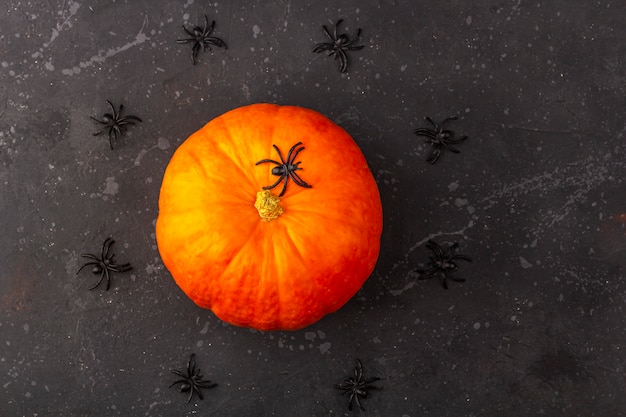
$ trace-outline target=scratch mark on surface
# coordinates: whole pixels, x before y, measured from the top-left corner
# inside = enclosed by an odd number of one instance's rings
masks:
[[[101,63],[114,56],[151,39],[145,35],[144,30],[148,22],[147,14],[144,18],[142,25],[137,34],[134,40],[116,48],[110,48],[104,52],[100,52],[96,55],[92,56],[89,60],[80,62],[77,67],[63,69],[62,73],[66,75],[72,75],[80,72],[81,69],[90,67],[97,63]]]
[[[48,42],[43,43],[43,48],[48,48],[58,37],[62,31],[66,28],[71,28],[72,26],[70,19],[75,16],[78,11],[80,7],[80,4],[76,2],[70,0],[69,5],[69,15],[64,10],[62,13],[64,17],[64,20],[56,25],[56,27],[52,29],[52,33]],[[62,7],[62,9],[65,9],[65,1]]]

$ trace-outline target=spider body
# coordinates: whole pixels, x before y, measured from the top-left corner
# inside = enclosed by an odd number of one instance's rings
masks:
[[[182,378],[172,382],[169,386],[170,388],[175,385],[180,384],[179,388],[180,392],[189,392],[187,402],[188,404],[191,400],[195,392],[202,401],[203,397],[201,390],[203,388],[212,388],[218,385],[208,380],[204,380],[200,369],[196,369],[195,354],[191,353],[185,372],[178,370],[172,370],[172,373]]]
[[[103,114],[102,120],[100,120],[90,116],[91,119],[105,127],[93,133],[94,136],[98,136],[108,130],[108,138],[111,150],[113,148],[113,142],[117,140],[123,133],[129,125],[133,125],[137,122],[143,122],[140,118],[132,115],[124,116],[121,115],[124,108],[123,104],[120,103],[119,110],[116,110],[113,104],[108,100],[105,100],[112,112]]]
[[[177,39],[177,43],[181,44],[194,42],[191,54],[193,66],[196,64],[200,49],[203,51],[212,50],[211,46],[216,46],[221,48],[228,49],[226,43],[221,39],[211,35],[215,27],[215,21],[212,21],[209,26],[208,17],[204,14],[205,21],[204,26],[194,26],[191,31],[183,25],[183,28],[190,38]]]
[[[132,266],[128,263],[120,265],[115,263],[114,258],[114,254],[110,253],[110,248],[115,241],[108,237],[103,244],[100,257],[92,254],[81,254],[81,257],[93,259],[81,266],[76,273],[77,274],[84,268],[88,266],[93,266],[92,273],[96,275],[100,275],[99,281],[88,290],[92,290],[99,286],[106,277],[106,290],[109,290],[110,284],[110,272],[126,272],[131,270]]]
[[[328,51],[328,56],[332,57],[336,60],[339,59],[340,63],[340,72],[344,73],[347,72],[348,64],[348,58],[347,51],[361,50],[365,45],[354,45],[359,41],[360,37],[361,29],[357,30],[356,36],[352,39],[347,33],[338,34],[339,25],[343,22],[343,18],[337,21],[332,34],[324,24],[323,26],[324,32],[330,40],[330,42],[319,43],[313,48],[313,52],[318,53]]]
[[[457,277],[455,273],[458,269],[457,260],[472,261],[467,255],[455,254],[456,250],[460,244],[455,243],[446,250],[435,241],[429,240],[425,245],[432,253],[427,264],[425,269],[416,269],[420,276],[420,280],[428,279],[438,275],[444,288],[448,289],[447,279],[451,279],[458,282],[464,282],[466,279]]]
[[[374,382],[381,379],[377,377],[367,379],[363,379],[363,370],[362,363],[357,358],[357,364],[354,370],[354,376],[346,378],[342,384],[335,384],[334,387],[342,391],[343,394],[349,395],[349,401],[348,408],[351,412],[353,402],[355,402],[363,412],[365,409],[361,403],[360,398],[366,398],[368,395],[368,390],[372,389],[376,390],[380,390],[383,388],[371,385]]]
[[[264,163],[272,163],[277,165],[276,167],[272,168],[271,173],[279,178],[271,185],[262,187],[265,190],[269,190],[274,188],[283,181],[283,187],[279,197],[282,197],[285,193],[289,179],[299,186],[306,188],[312,188],[312,186],[304,181],[296,172],[303,169],[300,167],[301,161],[295,162],[296,159],[300,152],[305,149],[301,142],[298,142],[290,149],[285,160],[279,148],[275,145],[272,145],[278,154],[280,161],[269,159],[264,159],[256,162],[255,166]]]
[[[431,124],[433,128],[419,128],[414,130],[414,133],[419,136],[427,137],[426,143],[430,144],[432,149],[431,153],[426,161],[432,164],[436,163],[440,156],[443,149],[447,149],[454,153],[459,153],[460,151],[451,145],[459,144],[468,138],[465,136],[456,139],[453,131],[445,128],[448,122],[458,119],[455,117],[450,117],[446,119],[439,125],[434,122],[430,117],[426,117],[426,120]]]

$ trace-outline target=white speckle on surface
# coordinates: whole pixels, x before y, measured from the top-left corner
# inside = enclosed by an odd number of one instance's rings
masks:
[[[319,347],[320,353],[325,354],[325,353],[329,353],[331,347],[331,343],[330,342],[326,342],[319,345]]]
[[[480,329],[481,325],[480,322],[477,322],[473,324],[473,328],[476,330]]]
[[[531,268],[532,266],[532,264],[527,261],[524,257],[520,256],[519,258],[521,267],[525,269]]]
[[[465,23],[468,25],[471,25],[472,21],[472,17],[471,16],[467,16],[466,21],[465,19]]]
[[[459,186],[459,183],[455,181],[455,182],[450,183],[448,186],[449,191],[452,192],[457,190]]]
[[[114,177],[107,177],[106,179],[106,183],[105,188],[103,192],[103,194],[114,195],[118,193],[119,189],[119,185],[115,180],[117,179]]]
[[[255,24],[252,28],[253,33],[253,37],[256,39],[261,32],[261,30],[259,26]]]
[[[455,200],[455,205],[458,207],[462,207],[468,204],[468,200],[467,199],[457,198]]]

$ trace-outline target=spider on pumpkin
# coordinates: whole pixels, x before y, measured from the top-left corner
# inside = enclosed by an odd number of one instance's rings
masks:
[[[362,49],[365,45],[353,45],[359,41],[361,30],[360,28],[358,29],[355,37],[351,39],[347,33],[338,34],[339,25],[343,22],[343,18],[337,21],[332,34],[325,25],[322,26],[327,36],[331,42],[318,43],[313,49],[312,52],[319,53],[324,51],[328,51],[328,56],[334,57],[334,60],[340,59],[340,72],[344,73],[347,72],[348,62],[348,57],[346,51],[358,50]]]
[[[205,23],[203,27],[199,26],[194,26],[191,31],[183,25],[183,28],[190,37],[189,38],[179,39],[176,42],[180,44],[194,42],[191,54],[193,66],[197,63],[197,59],[201,47],[203,52],[207,50],[212,51],[211,46],[216,46],[221,48],[228,49],[226,43],[221,39],[211,35],[215,27],[215,20],[209,26],[207,15],[204,15]]]
[[[472,262],[470,258],[464,255],[454,253],[460,244],[454,243],[446,250],[436,242],[429,239],[425,246],[432,252],[425,269],[419,269],[415,270],[420,274],[419,280],[424,280],[439,275],[443,286],[447,291],[448,288],[447,279],[451,279],[458,282],[465,282],[465,279],[457,277],[454,273],[458,268],[456,261],[461,260]]]
[[[295,162],[298,155],[306,147],[302,146],[302,142],[297,142],[289,151],[286,160],[284,159],[280,150],[276,145],[272,145],[278,154],[280,161],[269,159],[264,159],[256,162],[255,166],[264,163],[272,163],[278,165],[272,169],[271,173],[279,178],[276,182],[271,185],[262,187],[265,190],[269,190],[275,188],[282,180],[283,184],[283,188],[278,197],[282,197],[286,191],[288,180],[291,178],[296,185],[305,188],[312,188],[312,186],[304,181],[295,171],[303,169],[299,167],[301,161]]]
[[[467,139],[467,135],[456,139],[454,136],[454,131],[444,128],[449,121],[457,120],[457,117],[451,117],[447,118],[439,125],[434,122],[430,117],[426,117],[426,119],[434,128],[421,128],[415,129],[413,133],[419,136],[427,137],[426,143],[431,144],[432,151],[426,161],[432,164],[436,163],[440,156],[443,148],[447,149],[454,153],[459,153],[460,151],[452,146],[451,145],[460,143]]]
[[[203,380],[200,368],[196,369],[195,354],[191,353],[185,372],[178,370],[172,370],[171,372],[182,378],[169,385],[170,388],[175,385],[180,384],[179,388],[180,392],[189,392],[189,396],[186,403],[189,403],[196,392],[198,396],[203,401],[203,396],[201,392],[201,388],[212,388],[218,385],[208,380]]]
[[[120,103],[119,110],[116,110],[113,104],[109,100],[105,100],[111,110],[111,113],[105,113],[102,118],[102,121],[91,116],[89,117],[96,122],[105,126],[98,131],[93,133],[93,136],[97,136],[108,130],[108,138],[111,150],[113,148],[113,140],[117,141],[118,137],[122,135],[128,125],[133,125],[137,122],[143,122],[140,118],[136,116],[130,115],[122,117],[121,114],[124,108],[123,104]]]
[[[349,395],[349,401],[348,408],[351,412],[353,402],[355,402],[363,412],[365,409],[361,403],[360,397],[365,398],[368,396],[367,390],[373,389],[376,390],[380,390],[383,388],[371,385],[374,382],[380,380],[379,376],[363,380],[363,367],[361,362],[357,359],[357,363],[354,369],[354,376],[346,378],[343,384],[335,384],[334,387],[344,392],[343,394]]]
[[[100,273],[100,279],[96,284],[89,288],[89,290],[93,290],[101,284],[104,278],[106,278],[106,289],[108,292],[110,285],[110,272],[125,272],[129,271],[133,268],[130,263],[120,265],[115,263],[114,258],[114,254],[110,254],[110,249],[114,241],[109,236],[104,242],[101,251],[100,257],[92,254],[81,254],[82,257],[94,260],[89,262],[88,262],[81,266],[76,273],[77,274],[84,268],[93,264],[92,273],[96,275]]]

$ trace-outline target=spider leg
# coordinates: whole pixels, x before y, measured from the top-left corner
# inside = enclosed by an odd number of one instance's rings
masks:
[[[301,179],[301,177],[296,173],[292,171],[287,175],[291,176],[292,180],[298,185],[305,188],[312,188],[312,186]],[[300,168],[299,168],[297,169],[302,169]]]
[[[442,285],[444,289],[448,290],[447,277],[448,274],[447,274],[443,272],[441,274],[441,278],[440,280]]]
[[[356,381],[358,382],[361,380],[363,372],[363,369],[361,361],[358,358],[356,361],[357,364],[355,368],[355,373]]]
[[[121,125],[126,124],[133,124],[133,126],[135,122],[142,122],[142,119],[136,116],[130,115],[128,116],[126,116],[119,121],[120,126]]]
[[[119,109],[116,115],[116,119],[119,119],[124,108],[124,105],[122,104],[120,104]]]
[[[436,242],[432,240],[430,240],[426,243],[426,247],[434,253],[434,255],[440,258],[445,257],[445,254],[442,247]]]
[[[183,25],[184,26],[182,26],[185,31],[191,38],[192,39],[184,39],[182,40],[188,42],[194,40],[195,40],[195,36],[194,32],[193,32],[188,29]]]
[[[109,251],[111,246],[114,242],[110,237],[107,237],[104,242],[102,247],[101,254],[101,259],[103,260],[108,258]]]
[[[430,156],[427,158],[427,162],[431,163],[432,164],[436,163],[439,158],[441,154],[441,150],[440,147],[435,147],[432,152]]]
[[[417,270],[417,271],[420,275],[419,280],[426,280],[432,278],[438,272],[438,268],[432,267],[425,270]]]
[[[360,409],[361,411],[365,411],[365,409],[361,402],[360,401],[358,393],[354,392],[352,395],[356,403]],[[351,411],[351,408],[350,409]]]
[[[226,43],[221,39],[216,37],[209,37],[208,40],[210,43],[218,47],[222,47],[223,48],[228,49],[228,47]]]
[[[103,280],[103,279],[105,276],[106,270],[107,272],[106,266],[102,271],[100,277],[100,278],[96,284],[88,288],[90,290],[92,290],[99,286]]]
[[[344,73],[347,72],[348,62],[348,58],[346,54],[342,49],[338,49],[337,51],[337,55],[335,55],[339,57],[341,63],[340,66],[340,72]]]
[[[282,190],[280,194],[279,193],[279,197],[281,197],[285,194],[288,182],[289,177],[288,175],[284,175],[284,182]],[[281,179],[283,178],[282,176]]]
[[[273,163],[277,165],[283,165],[279,162],[271,159],[264,159],[259,161],[258,161],[254,164],[257,165],[258,165],[262,163]]]
[[[218,385],[217,384],[210,381],[200,381],[196,383],[197,386],[203,388],[212,388]]]
[[[191,53],[192,57],[192,61],[193,65],[196,65],[197,61],[197,58],[199,54],[200,47],[200,43],[198,42],[196,42],[192,48],[192,52]]]
[[[189,404],[193,396],[195,388],[193,384],[192,384],[190,389],[189,390],[190,393],[188,399],[186,403]],[[200,393],[199,393],[201,400],[202,398],[202,397]]]
[[[117,141],[117,130],[120,130],[115,126],[111,126],[108,133],[108,138],[110,146],[111,151],[112,150],[114,149],[113,144],[114,141]]]
[[[200,399],[201,400],[205,399],[204,398],[202,393],[200,389],[199,389],[197,385],[195,387],[194,385],[193,391],[195,391]]]
[[[429,138],[434,139],[436,138],[435,134],[431,129],[425,128],[418,128],[414,130],[413,133],[419,136],[424,136]]]
[[[177,384],[185,384],[187,383],[187,379],[181,379],[173,382],[167,387],[170,388]],[[176,375],[183,376],[178,373]],[[177,372],[173,371],[171,372],[175,373]]]
[[[338,38],[337,33],[338,35],[338,29],[340,25],[343,21],[343,19],[339,19],[336,23],[334,29],[333,35],[334,35],[332,39],[334,40],[332,41],[336,41]]]
[[[448,122],[453,121],[458,119],[457,115],[452,117],[449,117],[444,120],[441,124],[441,127],[444,127]]]
[[[302,143],[303,142],[299,142],[292,146],[288,153],[286,163],[289,164],[293,164],[293,162],[297,157],[297,156],[301,151],[305,149],[304,146],[298,148]],[[295,155],[294,153],[295,150]]]
[[[436,129],[434,130],[439,130],[439,126],[429,117],[427,117],[429,116],[425,117],[425,121],[426,120]]]
[[[466,260],[464,261],[472,262],[472,259],[464,255],[460,255],[459,253],[459,255],[455,255],[449,259],[451,259],[452,260],[457,259]]]
[[[206,52],[206,50],[212,51],[212,49],[209,42],[207,40],[203,40],[198,43],[200,43],[202,47],[202,51],[205,52]]]
[[[287,178],[287,176],[285,175],[280,177],[279,178],[276,182],[269,186],[264,186],[263,188],[264,190],[268,190],[272,189],[278,185],[284,178]],[[287,186],[285,184],[285,187],[283,188],[283,192],[278,196],[282,196],[284,193],[284,188]]]
[[[467,139],[467,136],[463,136],[459,138],[454,138],[452,137],[447,141],[448,143],[457,144],[462,142]]]
[[[108,126],[109,124],[109,123],[103,120],[96,119],[95,117],[91,116],[89,116],[92,120],[98,123],[103,124]]]
[[[88,262],[81,266],[76,272],[76,274],[77,274],[86,267],[90,265],[100,265],[100,262],[98,261],[94,261],[92,262]],[[85,256],[84,254],[83,256]]]
[[[347,46],[344,45],[343,49],[349,50],[351,51],[355,50],[359,50],[363,49],[365,45],[350,46]],[[353,43],[354,42],[350,42],[350,45]]]
[[[455,281],[460,282],[465,282],[466,280],[466,279],[458,277],[454,274],[452,272],[448,272],[447,274],[448,278],[449,278]]]
[[[209,27],[209,19],[206,14],[205,16],[204,14],[204,33],[207,33],[205,34],[210,35],[213,31],[214,28],[215,30],[215,20],[211,22],[211,24]]]
[[[104,273],[106,277],[106,290],[108,291],[110,287],[110,282],[111,284],[109,269],[105,267],[104,269]]]
[[[119,265],[109,265],[109,269],[115,272],[125,272],[129,271],[133,269],[130,263],[125,263],[127,264]]]
[[[108,116],[109,116],[113,119],[117,119],[117,114],[118,114],[114,106],[111,101],[107,100],[106,101],[112,112],[112,115],[106,114],[105,113],[105,117]],[[122,107],[123,106],[120,106],[120,112]]]
[[[286,164],[285,159],[284,159],[282,154],[279,148],[274,144],[273,143],[273,147],[276,151],[278,155],[282,165]]]
[[[187,370],[188,375],[191,376],[195,375],[195,365],[196,367],[195,358],[195,354],[192,353],[188,361]]]
[[[177,383],[184,382],[186,382],[187,378],[188,377],[181,372],[182,371],[176,370],[171,370],[171,372],[185,379],[178,380],[170,385],[171,386]]]
[[[448,143],[442,142],[442,144],[445,148],[454,153],[460,153],[460,151],[454,147],[450,146]]]
[[[319,43],[313,48],[312,52],[319,53],[329,49],[332,48],[332,45],[328,43]]]
[[[105,131],[111,128],[110,127],[107,123],[107,126],[104,127],[96,132],[93,133],[93,136],[97,136],[101,134]]]

